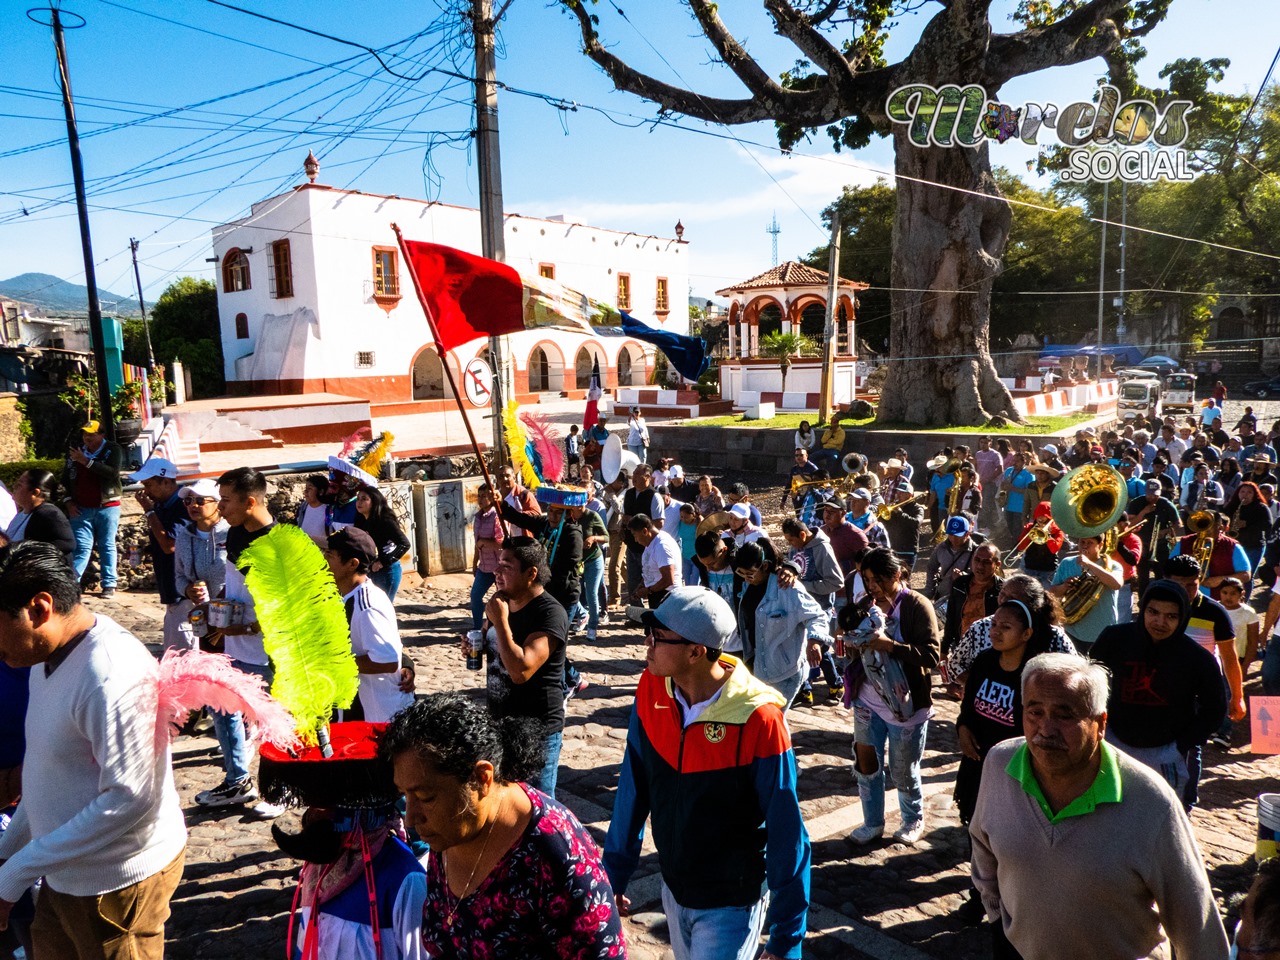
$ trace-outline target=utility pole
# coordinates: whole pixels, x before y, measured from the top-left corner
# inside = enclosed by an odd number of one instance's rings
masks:
[[[137,257],[139,242],[134,238],[130,238],[130,246],[135,277],[147,351],[149,368],[154,370],[156,366],[145,307]]]
[[[1102,215],[1102,229],[1100,253],[1100,262],[1097,329],[1096,347],[1097,351],[1097,378],[1100,383],[1102,379],[1103,361],[1101,346],[1103,337],[1105,298],[1105,270],[1109,185],[1109,181],[1104,183],[1104,189]]]
[[[818,420],[822,423],[829,423],[832,405],[831,398],[831,379],[838,312],[838,278],[841,236],[841,222],[838,208],[833,210],[829,254],[829,278],[827,296],[827,308],[822,349],[823,361],[821,371],[820,395]],[[856,361],[855,363],[855,388],[856,386]]]
[[[97,375],[98,403],[97,419],[104,434],[114,439],[114,420],[111,404],[111,396],[114,389],[123,383],[123,371],[119,367],[119,347],[116,337],[112,337],[116,363],[108,368],[107,344],[104,323],[99,302],[92,248],[82,161],[63,34],[63,15],[74,17],[80,22],[71,24],[72,29],[83,26],[85,21],[77,15],[51,7],[48,11],[52,19],[47,24],[33,16],[38,11],[30,11],[27,15],[35,22],[52,27],[70,151],[84,266],[85,284],[87,289],[89,326]]]
[[[1117,340],[1123,342],[1127,335],[1126,303],[1127,299],[1126,274],[1127,209],[1127,180],[1122,185],[1122,216],[1120,250],[1119,284],[1120,290],[1114,302],[1118,309]]]
[[[475,104],[482,256],[505,262],[504,225],[497,102],[495,39],[496,24],[509,4],[509,0],[494,17],[492,0],[473,0],[472,21],[475,52]],[[494,369],[494,380],[491,395],[491,414],[493,437],[491,445],[494,467],[504,465],[508,460],[503,428],[504,399],[510,387],[503,338],[495,336],[489,338],[489,350]]]

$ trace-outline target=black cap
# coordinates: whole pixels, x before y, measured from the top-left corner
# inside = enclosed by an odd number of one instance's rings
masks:
[[[328,536],[328,548],[348,560],[354,558],[359,560],[366,566],[376,561],[379,557],[379,553],[371,537],[367,532],[353,526],[348,526],[334,532]]]

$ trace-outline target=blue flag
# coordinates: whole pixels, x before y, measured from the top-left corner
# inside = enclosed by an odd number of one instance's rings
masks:
[[[622,328],[625,334],[654,345],[665,355],[673,367],[687,380],[696,381],[710,366],[705,340],[699,337],[684,336],[667,331],[651,328],[627,313],[621,312]]]

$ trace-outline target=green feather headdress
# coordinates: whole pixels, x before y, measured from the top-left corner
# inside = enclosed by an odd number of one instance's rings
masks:
[[[266,648],[275,670],[271,693],[296,718],[299,737],[313,745],[335,707],[348,708],[357,694],[359,681],[344,606],[324,556],[306,532],[295,526],[277,523],[270,532],[251,543],[241,556],[249,566],[245,581],[255,605]]]

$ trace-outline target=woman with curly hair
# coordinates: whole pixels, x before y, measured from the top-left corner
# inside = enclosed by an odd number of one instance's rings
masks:
[[[430,847],[422,929],[426,956],[487,957],[493,960],[626,958],[626,949],[614,895],[601,862],[597,843],[569,810],[525,782],[542,768],[543,740],[527,721],[516,717],[498,718],[460,694],[433,694],[397,714],[379,740],[379,756],[393,764],[395,784],[407,798],[406,820]]]

